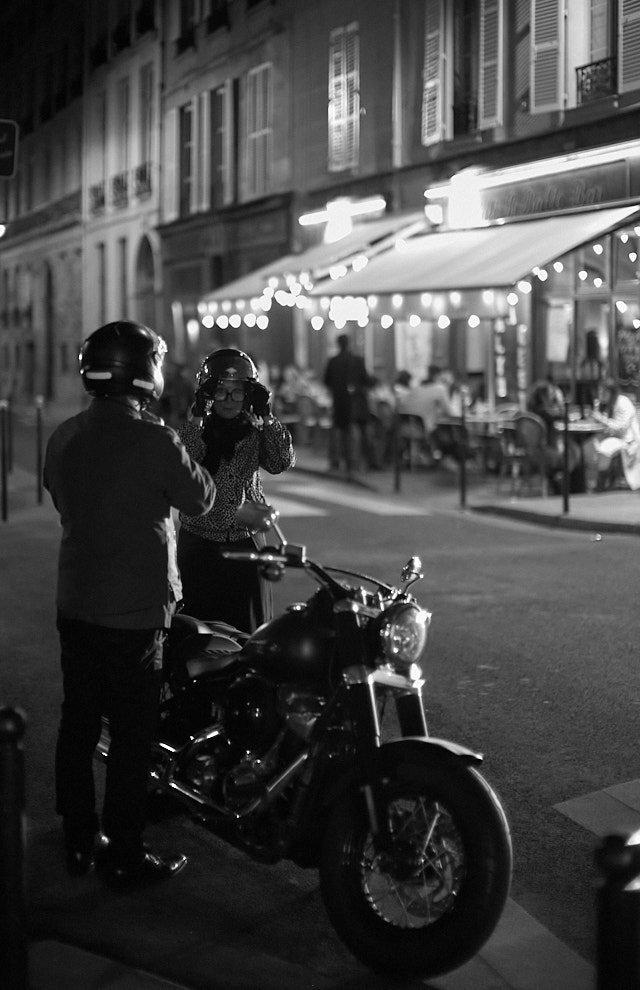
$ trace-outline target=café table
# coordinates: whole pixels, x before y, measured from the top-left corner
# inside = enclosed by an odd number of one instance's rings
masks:
[[[580,455],[579,463],[576,470],[577,478],[575,493],[583,493],[587,492],[586,475],[586,468],[584,452],[585,443],[597,435],[603,432],[604,428],[601,423],[589,419],[569,420],[566,424],[561,420],[554,421],[554,426],[557,431],[563,434],[568,433],[568,436],[578,444]]]

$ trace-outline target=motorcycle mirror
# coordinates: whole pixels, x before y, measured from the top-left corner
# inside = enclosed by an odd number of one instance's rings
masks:
[[[412,556],[407,562],[402,569],[401,576],[403,582],[407,582],[422,579],[422,563],[420,558],[416,556]]]
[[[236,521],[240,524],[261,532],[265,532],[275,526],[279,518],[279,511],[269,505],[249,500],[243,503],[236,512]]]

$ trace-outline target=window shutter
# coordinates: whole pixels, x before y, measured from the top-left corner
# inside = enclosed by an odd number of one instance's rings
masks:
[[[564,21],[562,0],[533,0],[532,7],[531,42],[531,97],[530,106],[531,114],[561,109],[563,101],[563,65],[562,54],[564,50]]]
[[[174,108],[169,110],[166,116],[166,124],[164,132],[163,179],[163,210],[165,223],[176,219],[178,215],[178,188],[177,184],[178,172],[178,158],[180,151],[178,137],[178,109]]]
[[[272,117],[273,113],[272,94],[272,66],[268,63],[249,71],[245,80],[244,121],[243,131],[246,148],[243,187],[245,195],[250,196],[264,195],[268,191],[270,178],[272,147]]]
[[[359,70],[359,33],[357,25],[351,25],[347,28],[346,39],[346,52],[345,67],[347,103],[346,112],[346,166],[352,168],[357,167],[359,160],[359,135],[360,113]]]
[[[503,106],[502,55],[503,21],[502,0],[482,0],[480,14],[480,51],[479,110],[478,121],[480,129],[499,126],[503,123],[502,114]]]
[[[620,26],[619,33],[620,39],[619,62],[619,87],[621,93],[636,89],[640,86],[640,0],[621,0],[619,10]]]
[[[198,200],[196,205],[197,211],[210,209],[210,180],[211,160],[209,152],[210,144],[210,94],[207,90],[199,94],[198,103],[197,155],[197,182]]]
[[[425,27],[421,139],[423,146],[439,142],[444,139],[442,86],[443,50],[443,10],[441,0],[425,0]]]
[[[331,172],[357,167],[359,159],[360,98],[359,87],[359,29],[356,22],[345,27],[333,30],[330,35],[328,103],[328,167]]]

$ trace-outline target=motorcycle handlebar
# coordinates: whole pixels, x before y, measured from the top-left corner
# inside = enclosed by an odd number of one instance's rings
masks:
[[[247,562],[264,563],[276,563],[284,565],[290,562],[287,556],[269,551],[268,552],[248,551],[226,551],[221,551],[221,556],[225,559]]]

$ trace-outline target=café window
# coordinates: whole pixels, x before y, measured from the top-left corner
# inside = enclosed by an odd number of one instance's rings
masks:
[[[640,227],[618,231],[614,236],[614,285],[637,284],[640,276],[640,261],[639,257],[640,237]]]
[[[608,288],[610,284],[609,264],[610,258],[610,237],[603,237],[576,251],[576,289],[579,294],[597,292]]]

